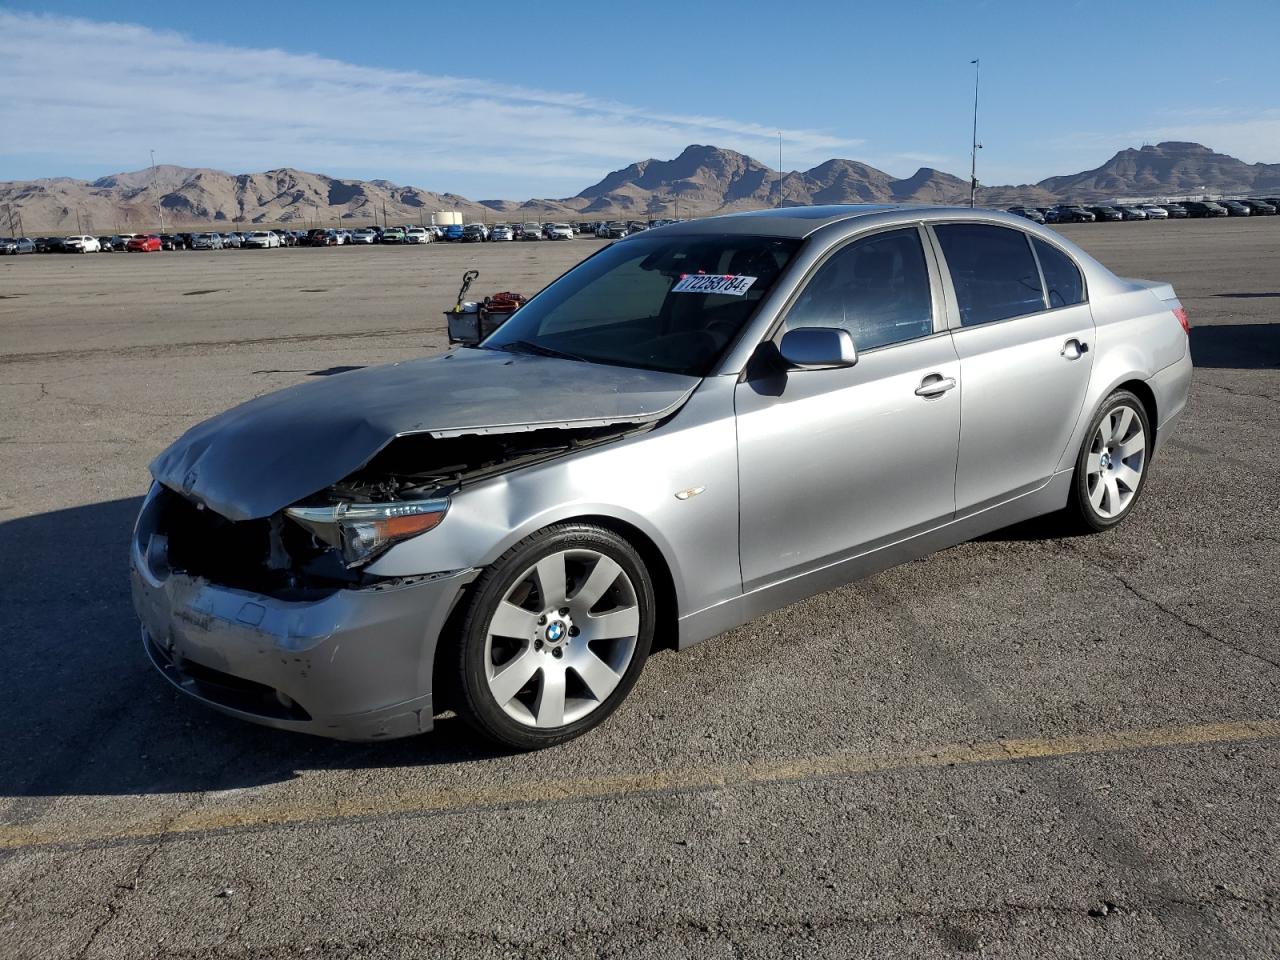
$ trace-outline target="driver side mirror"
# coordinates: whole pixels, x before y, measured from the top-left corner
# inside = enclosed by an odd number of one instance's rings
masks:
[[[857,363],[857,350],[850,334],[846,329],[827,327],[800,327],[786,331],[778,348],[780,355],[790,366],[805,369],[824,369],[850,367]]]

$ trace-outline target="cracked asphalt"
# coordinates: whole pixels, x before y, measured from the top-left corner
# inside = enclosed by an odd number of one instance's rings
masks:
[[[186,427],[245,398],[314,376],[443,349],[443,317],[465,268],[481,270],[475,291],[534,290],[594,248],[597,242],[6,258],[0,261],[0,841],[0,958],[592,957],[739,958],[894,956],[1280,956],[1280,636],[1277,629],[1280,475],[1280,218],[1220,222],[1124,223],[1063,228],[1121,275],[1172,280],[1191,316],[1196,373],[1189,412],[1153,469],[1137,512],[1108,535],[1062,539],[1045,523],[1022,525],[779,611],[686,652],[655,654],[627,704],[593,735],[540,755],[497,755],[446,716],[427,737],[378,745],[341,744],[262,729],[217,716],[175,695],[144,661],[128,596],[126,544],[151,457]]]

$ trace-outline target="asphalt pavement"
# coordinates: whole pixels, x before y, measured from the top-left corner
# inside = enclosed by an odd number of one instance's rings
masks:
[[[444,349],[443,319],[465,268],[482,271],[472,293],[534,290],[598,246],[595,242],[0,258],[0,919],[0,958],[594,957],[661,958],[1280,956],[1280,614],[1280,217],[1246,220],[1103,224],[1062,229],[1122,275],[1172,281],[1190,313],[1196,370],[1189,412],[1151,471],[1143,502],[1126,522],[1106,535],[1066,538],[1033,521],[770,614],[682,654],[656,653],[627,702],[604,727],[566,746],[535,754],[498,754],[446,715],[430,736],[381,744],[343,744],[259,728],[216,715],[174,693],[144,660],[129,599],[126,546],[151,457],[188,426],[245,398],[301,380]]]

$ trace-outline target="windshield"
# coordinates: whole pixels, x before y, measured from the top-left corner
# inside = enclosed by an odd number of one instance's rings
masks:
[[[593,362],[705,376],[741,330],[793,256],[799,240],[748,236],[662,236],[633,238],[608,247],[563,276],[517,312],[482,344],[483,348],[535,353],[553,352]]]

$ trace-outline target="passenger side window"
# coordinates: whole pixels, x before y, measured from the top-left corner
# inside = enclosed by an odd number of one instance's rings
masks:
[[[1084,285],[1080,270],[1069,256],[1050,244],[1038,238],[1033,238],[1033,243],[1044,279],[1049,308],[1054,308],[1078,304],[1084,302]]]
[[[1045,303],[1039,275],[1027,234],[1014,229],[976,224],[942,224],[934,228],[948,266],[964,326],[979,325],[1044,310]]]
[[[851,244],[836,252],[818,269],[787,316],[786,329],[810,326],[840,327],[849,331],[858,350],[862,351],[928,335],[933,331],[932,301],[928,272],[918,231],[912,227],[879,234]]]

